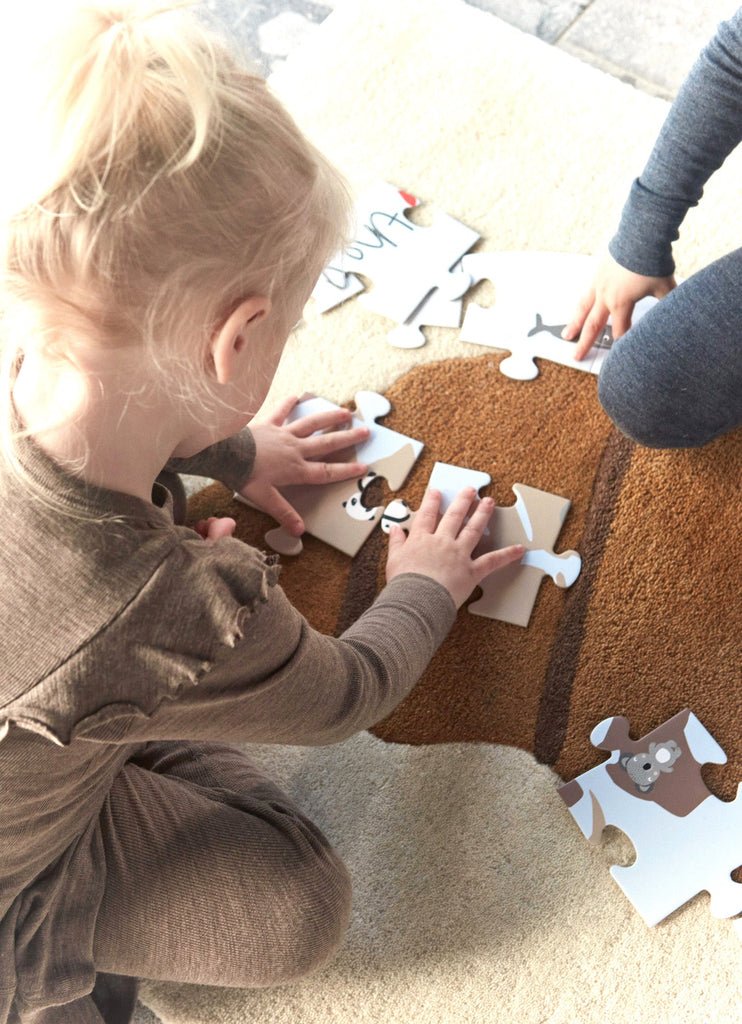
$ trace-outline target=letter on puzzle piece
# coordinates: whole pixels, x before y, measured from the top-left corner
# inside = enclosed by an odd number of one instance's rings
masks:
[[[471,285],[471,278],[457,263],[479,238],[479,234],[446,214],[436,211],[431,226],[419,226],[405,216],[405,211],[420,204],[418,199],[386,183],[379,183],[359,197],[356,204],[356,228],[353,241],[333,259],[322,275],[313,293],[322,312],[326,311],[363,289],[355,273],[368,277],[375,287],[361,299],[368,308],[401,324],[405,324],[417,312],[428,295],[435,289],[440,289],[442,300],[449,302],[459,299]],[[400,340],[409,342],[414,338],[408,333]]]

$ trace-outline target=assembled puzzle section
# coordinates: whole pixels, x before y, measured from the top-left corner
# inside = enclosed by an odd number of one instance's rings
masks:
[[[742,863],[742,782],[734,802],[721,801],[707,789],[700,771],[705,763],[725,764],[726,754],[694,714],[687,708],[638,741],[630,738],[628,721],[622,717],[607,718],[594,728],[590,737],[594,747],[611,752],[611,758],[561,787],[559,792],[584,835],[593,843],[598,842],[603,829],[609,825],[620,828],[632,842],[638,856],[630,867],[612,866],[611,875],[649,926],[655,925],[700,892],[707,891],[711,897],[710,908],[713,915],[724,919],[742,913],[742,884],[733,881],[732,874]]]
[[[469,303],[460,336],[463,341],[510,351],[510,355],[499,364],[501,372],[514,380],[531,380],[538,376],[537,357],[597,376],[613,343],[610,321],[598,340],[580,362],[573,357],[577,342],[562,339],[561,332],[574,315],[579,302],[590,283],[594,262],[590,256],[562,253],[534,252],[500,252],[470,254],[462,259],[462,267],[475,283],[488,279],[495,285],[495,301],[491,307],[484,308],[475,303]],[[641,318],[658,300],[647,298],[638,302],[633,315],[634,322]]]
[[[361,391],[355,395],[356,412],[351,426],[368,426],[371,436],[362,444],[346,450],[337,457],[367,464],[368,470],[363,479],[337,482],[324,485],[297,485],[280,488],[281,493],[303,518],[307,532],[344,553],[354,557],[380,519],[384,508],[367,508],[363,498],[371,484],[381,478],[385,479],[390,489],[396,490],[401,487],[424,447],[424,443],[374,422],[391,411],[391,405],[385,397],[375,392]],[[266,541],[273,550],[285,555],[298,555],[302,549],[302,541],[279,527],[266,533]],[[310,397],[298,403],[288,417],[289,422],[311,414],[341,408],[321,397]]]
[[[527,549],[521,561],[498,570],[481,582],[482,596],[467,607],[470,613],[524,627],[528,625],[542,579],[547,574],[559,588],[570,587],[581,570],[581,557],[574,550],[555,555],[553,549],[571,504],[570,500],[521,484],[515,484],[512,489],[517,497],[514,506],[496,507],[483,538],[475,553],[477,555],[514,544],[523,544]],[[489,474],[453,465],[436,462],[427,487],[441,491],[443,512],[463,487],[472,487],[478,492],[492,482]],[[397,499],[385,507],[382,519],[382,529],[388,532],[394,524],[409,526],[414,514],[403,500]]]
[[[392,333],[392,343],[399,347],[418,347],[425,342],[420,330],[421,325],[459,326],[461,321],[461,298],[471,285],[471,279],[458,262],[479,239],[478,233],[441,211],[434,211],[431,226],[420,226],[406,216],[406,211],[421,204],[418,198],[387,183],[379,183],[362,194],[355,204],[356,225],[353,239],[345,249],[337,254],[323,272],[312,294],[320,312],[325,312],[363,291],[364,285],[355,274],[361,274],[373,283],[373,289],[360,298],[366,307],[396,322],[401,327]],[[430,301],[431,293],[436,295],[435,302]]]

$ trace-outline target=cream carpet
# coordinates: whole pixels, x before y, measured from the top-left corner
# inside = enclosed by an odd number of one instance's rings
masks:
[[[365,734],[336,747],[316,749],[252,748],[338,845],[355,878],[355,912],[347,943],[332,966],[298,986],[256,992],[145,983],[141,998],[167,1024],[311,1024],[367,1022],[593,1022],[650,1017],[656,1022],[732,1022],[741,1018],[740,945],[733,924],[712,919],[703,895],[654,930],[647,929],[608,875],[607,863],[627,856],[625,842],[593,852],[588,848],[555,792],[557,776],[524,751],[492,744],[394,745]],[[306,132],[341,166],[357,189],[381,177],[432,202],[482,232],[481,248],[597,252],[613,230],[629,181],[639,170],[668,107],[456,0],[346,0],[272,82]],[[384,340],[390,324],[353,301],[320,319],[308,308],[305,325],[290,341],[272,395],[312,390],[343,403],[359,388],[388,390],[401,374],[422,362],[476,354],[452,329],[432,329],[424,349],[395,351]],[[740,153],[712,181],[701,207],[691,213],[676,252],[682,276],[738,244]]]

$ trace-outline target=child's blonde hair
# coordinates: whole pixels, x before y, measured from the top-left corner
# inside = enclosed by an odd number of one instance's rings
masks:
[[[311,285],[342,240],[348,221],[348,194],[338,174],[305,138],[262,80],[231,54],[226,45],[187,9],[192,3],[95,2],[73,4],[24,83],[15,92],[11,111],[26,131],[5,141],[16,171],[4,180],[0,228],[2,235],[2,446],[6,459],[14,463],[11,391],[21,357],[35,345],[54,358],[69,359],[77,342],[109,347],[142,346],[156,369],[169,375],[173,385],[192,397],[212,331],[249,294],[266,294],[277,307]],[[195,337],[189,351],[182,342]]]

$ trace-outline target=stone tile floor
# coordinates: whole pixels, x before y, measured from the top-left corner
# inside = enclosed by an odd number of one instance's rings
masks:
[[[672,4],[648,0],[465,0],[472,4],[646,91],[668,98],[673,97],[701,47],[713,34],[718,23],[738,8],[738,0],[673,0]],[[259,69],[267,75],[312,34],[333,9],[338,0],[203,0],[205,7],[219,17],[237,36]]]
[[[702,46],[713,34],[718,23],[738,9],[737,0],[673,0],[672,4],[648,0],[465,0],[470,3],[643,90],[669,99],[673,97]],[[337,0],[203,0],[204,8],[232,31],[263,74],[269,74],[316,31],[335,6]],[[158,1019],[140,1003],[135,1020],[137,1024],[158,1024]],[[189,491],[204,486],[203,478],[193,478]]]

